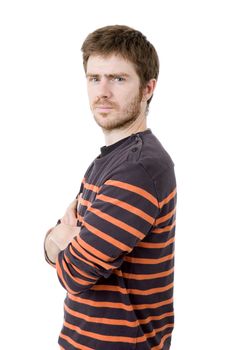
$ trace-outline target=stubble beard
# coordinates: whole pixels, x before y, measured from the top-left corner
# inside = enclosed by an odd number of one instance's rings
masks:
[[[117,114],[115,118],[114,119],[110,116],[107,115],[110,113],[98,113],[105,119],[99,118],[94,113],[94,118],[96,122],[102,129],[110,131],[114,129],[123,129],[128,126],[135,122],[140,114],[141,110],[141,106],[140,104],[142,100],[142,89],[140,88],[138,94],[123,111],[122,111],[120,116],[119,117],[119,112],[115,113]]]

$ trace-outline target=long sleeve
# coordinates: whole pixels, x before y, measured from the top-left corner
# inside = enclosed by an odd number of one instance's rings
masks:
[[[86,207],[85,215],[82,219],[82,226],[79,235],[74,238],[65,250],[59,253],[56,265],[57,273],[60,281],[64,288],[71,294],[77,294],[92,287],[100,278],[107,278],[112,274],[113,270],[119,268],[125,258],[141,240],[143,240],[147,234],[155,224],[156,220],[160,213],[159,201],[157,197],[157,193],[154,182],[145,170],[141,164],[132,164],[112,176],[101,186],[97,188],[96,196],[92,203],[88,202],[83,197],[80,205]]]
[[[44,252],[44,257],[47,263],[53,267],[55,268],[56,267],[56,263],[50,260],[50,259],[46,250],[46,241],[48,237],[53,229],[55,227],[61,223],[61,221],[62,220],[58,219],[56,224],[55,226],[50,228],[46,233],[45,237],[44,238],[43,244]]]
[[[58,254],[55,268],[60,282],[67,292],[64,302],[64,322],[59,338],[59,345],[65,350],[82,349],[101,349],[122,350],[126,349],[149,350],[169,349],[174,325],[174,314],[173,301],[176,215],[176,181],[173,161],[157,138],[148,129],[133,135],[108,147],[106,153],[103,147],[99,156],[95,158],[84,174],[77,214],[79,229],[66,248]]]
[[[58,219],[56,224],[55,226],[50,228],[46,233],[45,237],[44,238],[43,244],[44,252],[44,257],[47,263],[53,267],[56,267],[56,263],[50,260],[46,250],[45,244],[47,239],[54,227],[55,227],[61,223],[61,219]],[[78,194],[77,193],[76,198],[77,200],[82,192],[83,188],[83,181],[82,181]],[[80,226],[81,224],[79,220],[78,219],[77,226]]]

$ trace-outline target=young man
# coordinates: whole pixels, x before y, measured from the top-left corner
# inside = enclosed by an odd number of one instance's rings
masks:
[[[60,349],[71,350],[79,349],[84,350],[169,350],[174,323],[173,296],[176,184],[173,161],[147,125],[146,119],[158,76],[159,70],[159,60],[155,49],[142,33],[126,26],[115,25],[101,28],[88,35],[82,46],[84,68],[87,80],[87,87],[91,110],[97,124],[102,128],[106,145],[100,148],[101,153],[95,158],[86,171],[79,192],[55,227],[51,228],[45,236],[45,258],[56,270],[60,282],[67,292],[64,307],[64,324],[59,337]]]

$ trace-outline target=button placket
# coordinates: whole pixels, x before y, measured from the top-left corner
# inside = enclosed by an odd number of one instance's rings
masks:
[[[135,134],[135,143],[137,144],[140,140],[140,136],[137,134]],[[138,149],[138,147],[133,147],[132,150],[132,152],[136,152]]]

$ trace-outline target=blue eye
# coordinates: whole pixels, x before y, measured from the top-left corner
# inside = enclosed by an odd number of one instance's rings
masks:
[[[125,81],[125,78],[123,78],[119,76],[115,76],[114,79],[116,81],[120,82]]]
[[[118,82],[120,83],[125,81],[126,79],[121,76],[113,76],[113,74],[110,78],[109,76],[110,80],[110,81],[114,82]],[[92,83],[96,83],[100,81],[100,78],[97,76],[89,76],[88,79],[88,81]]]
[[[97,82],[98,80],[98,78],[96,77],[92,77],[88,80],[92,82]]]

